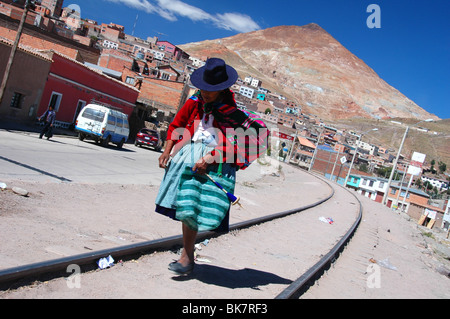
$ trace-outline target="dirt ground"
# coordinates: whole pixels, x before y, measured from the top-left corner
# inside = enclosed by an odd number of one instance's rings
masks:
[[[180,228],[171,220],[153,213],[157,187],[145,185],[54,183],[43,184],[29,181],[10,180],[4,181],[8,188],[0,192],[0,269],[126,244],[180,234]],[[450,242],[445,238],[445,234],[436,227],[432,230],[419,226],[405,215],[395,213],[377,203],[360,196],[364,209],[364,216],[359,230],[333,268],[324,276],[319,285],[314,285],[303,298],[450,298],[449,258]],[[243,209],[235,209],[232,213],[231,224],[266,213],[274,213],[298,207],[306,203],[315,201],[330,191],[317,177],[284,165],[282,171],[273,170],[257,177],[246,176],[237,184],[236,193],[242,196]],[[367,289],[367,266],[385,261],[382,267],[382,289]],[[32,291],[22,290],[0,293],[0,298],[36,298]],[[250,259],[247,249],[232,249],[233,258],[244,263]],[[55,293],[55,288],[42,290],[38,297],[64,298],[68,295]],[[212,284],[206,297],[220,298],[221,286]],[[306,228],[323,227],[315,218],[301,220]],[[168,286],[168,291],[159,293],[159,298],[178,298]],[[28,190],[28,196],[23,196],[12,191],[13,186]],[[275,237],[264,235],[258,241],[273,243]],[[234,236],[230,234],[220,239],[230,245]],[[280,248],[278,253],[269,253],[280,261],[284,258]],[[87,298],[105,298],[99,290]],[[147,295],[135,291],[129,298],[139,298]],[[207,248],[212,249],[219,239]],[[179,284],[186,286],[188,281]],[[387,269],[392,265],[396,269]],[[320,246],[320,241],[313,244]],[[337,210],[339,203],[335,200]]]

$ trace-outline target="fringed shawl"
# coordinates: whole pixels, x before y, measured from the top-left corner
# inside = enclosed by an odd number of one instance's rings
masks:
[[[267,148],[268,142],[268,137],[270,133],[267,127],[260,117],[254,113],[238,109],[235,102],[233,92],[227,89],[222,103],[205,103],[201,98],[199,91],[190,98],[197,102],[202,106],[205,113],[212,113],[219,128],[225,136],[229,143],[233,146],[234,152],[234,163],[241,169],[245,169],[255,160],[264,153]],[[221,149],[220,146],[215,149],[222,152],[229,152],[229,148],[225,147]],[[223,158],[229,163],[229,153]]]

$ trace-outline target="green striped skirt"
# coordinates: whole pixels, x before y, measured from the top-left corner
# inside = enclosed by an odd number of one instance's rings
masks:
[[[202,191],[206,193],[212,190],[211,187],[219,188],[211,183],[207,183],[206,176],[192,174],[190,170],[199,159],[214,149],[200,142],[185,145],[173,158],[167,167],[156,200],[156,212],[166,216],[175,220],[181,220],[191,228],[199,231],[206,230],[214,230],[218,232],[227,232],[229,229],[229,209],[230,203],[225,201],[220,202],[227,211],[220,224],[217,228],[202,225],[205,221],[204,219],[199,223],[191,218],[185,218],[187,214],[186,208],[192,208],[194,219],[199,218],[200,220],[209,214],[211,209],[206,206],[192,205],[195,200],[191,195],[195,192],[190,191],[189,187],[197,187],[202,184]],[[236,167],[227,163],[223,163],[222,168],[222,174],[227,180],[231,180],[232,185],[222,185],[225,189],[230,188],[234,190],[234,186],[236,171]],[[183,182],[191,178],[195,175],[196,178],[186,182],[190,185],[179,197],[180,182],[183,175]],[[217,172],[218,165],[209,165],[208,170],[209,175]],[[217,199],[210,199],[214,202],[219,203]],[[194,196],[200,196],[198,193]],[[177,204],[177,197],[179,202]]]

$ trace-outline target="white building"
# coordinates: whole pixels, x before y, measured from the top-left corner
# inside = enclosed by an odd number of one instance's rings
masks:
[[[250,84],[251,86],[256,88],[260,86],[261,82],[261,81],[255,78],[253,78]]]
[[[165,53],[158,50],[151,49],[150,51],[155,59],[160,60],[164,60],[165,54]]]
[[[448,229],[450,226],[450,199],[447,203],[447,204],[444,215],[442,220],[442,224],[441,226],[444,230],[448,230]]]
[[[240,94],[251,99],[253,98],[255,91],[254,89],[245,86],[241,86],[239,91],[239,95]]]
[[[378,155],[378,147],[374,145],[367,143],[363,141],[359,140],[356,144],[357,144],[358,148],[362,149],[368,152],[369,154],[374,155]]]
[[[190,60],[192,61],[192,65],[196,67],[201,67],[205,65],[205,61],[202,60],[198,58],[190,56],[189,59]]]
[[[261,82],[261,81],[257,79],[250,76],[246,76],[244,80],[244,82],[253,87],[258,88],[260,86]]]
[[[119,45],[118,43],[108,40],[104,39],[102,43],[102,46],[109,49],[118,49]]]
[[[448,189],[449,185],[449,182],[435,178],[423,175],[421,178],[421,179],[424,184],[427,180],[433,187],[436,187],[439,191],[443,191]]]
[[[358,193],[375,201],[378,201],[383,198],[384,194],[387,189],[387,180],[366,176],[361,176],[361,180],[359,186]]]

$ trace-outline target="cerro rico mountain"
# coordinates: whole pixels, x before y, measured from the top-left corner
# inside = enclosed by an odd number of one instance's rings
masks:
[[[348,50],[317,24],[312,23],[304,26],[281,26],[240,34],[225,38],[185,44],[178,46],[191,55],[199,58],[220,57],[236,68],[241,78],[251,76],[260,79],[263,87],[283,95],[301,106],[302,112],[316,115],[323,119],[342,119],[358,117],[378,119],[401,118],[413,118],[420,119],[433,118],[438,120],[439,118],[420,107],[378,76],[375,71]]]

